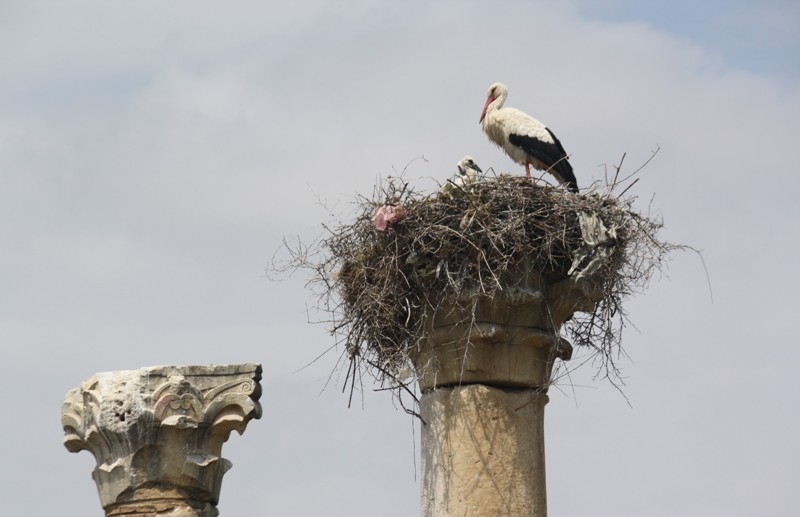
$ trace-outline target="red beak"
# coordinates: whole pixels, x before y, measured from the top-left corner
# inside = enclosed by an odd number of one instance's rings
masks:
[[[479,120],[479,123],[482,123],[483,119],[485,118],[488,107],[494,99],[490,96],[489,95],[486,102]]]

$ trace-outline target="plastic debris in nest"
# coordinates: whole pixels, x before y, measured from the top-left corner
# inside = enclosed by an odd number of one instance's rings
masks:
[[[372,221],[375,229],[381,232],[385,232],[389,226],[399,223],[405,218],[407,213],[405,208],[401,205],[393,204],[385,204],[377,209],[372,217]]]
[[[576,282],[592,276],[609,260],[617,241],[616,228],[607,229],[598,214],[581,211],[577,213],[583,245],[573,252],[574,259],[568,273]]]

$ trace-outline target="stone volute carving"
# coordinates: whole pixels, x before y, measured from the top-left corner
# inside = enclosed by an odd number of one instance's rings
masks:
[[[261,417],[260,394],[261,367],[258,363],[220,366],[160,366],[131,371],[99,373],[67,393],[62,409],[62,424],[65,432],[64,445],[70,452],[89,451],[94,455],[97,465],[92,475],[97,485],[102,505],[107,516],[146,517],[165,514],[174,517],[213,517],[218,515],[217,507],[223,475],[232,464],[221,456],[222,446],[233,430],[243,433],[250,419]]]

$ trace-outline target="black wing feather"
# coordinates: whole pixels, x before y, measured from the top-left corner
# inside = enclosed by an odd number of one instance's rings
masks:
[[[566,183],[570,191],[577,192],[578,190],[577,182],[572,168],[567,158],[567,154],[558,138],[553,133],[549,128],[545,128],[552,138],[554,143],[548,143],[533,137],[511,133],[509,136],[509,142],[513,145],[519,147],[538,160],[547,165],[549,172],[557,176],[562,183]]]

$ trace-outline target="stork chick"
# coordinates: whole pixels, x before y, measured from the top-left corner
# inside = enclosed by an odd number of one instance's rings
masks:
[[[453,181],[456,186],[462,187],[475,183],[478,178],[478,174],[483,172],[475,162],[472,156],[467,155],[458,162],[457,163],[457,169],[460,176]]]
[[[471,156],[467,155],[457,163],[457,169],[458,175],[455,179],[449,180],[441,186],[441,192],[451,195],[458,190],[463,190],[478,181],[478,174],[483,172],[475,162]]]

